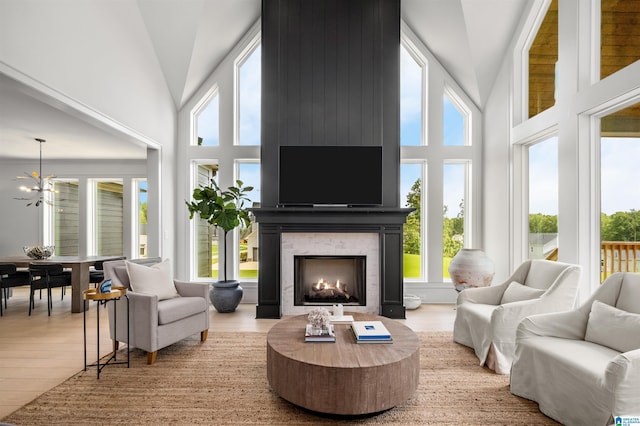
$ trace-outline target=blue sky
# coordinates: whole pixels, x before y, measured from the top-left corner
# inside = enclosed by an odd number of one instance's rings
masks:
[[[621,211],[640,210],[640,195],[636,183],[640,181],[640,169],[637,164],[640,157],[640,138],[602,138],[601,143],[601,211],[609,215]],[[557,136],[529,147],[529,162],[530,188],[529,211],[533,213],[540,213],[550,215],[558,215],[558,159]]]
[[[243,181],[243,186],[253,186],[254,190],[248,193],[248,198],[250,198],[252,202],[260,202],[261,195],[260,186],[260,163],[245,163],[241,162],[239,165],[239,179]],[[247,206],[251,208],[251,205]]]
[[[638,164],[640,157],[640,138],[602,138],[601,145],[601,211],[607,214],[611,214],[621,211],[640,210],[640,191],[638,187],[640,180],[640,168]]]
[[[417,146],[422,144],[422,119],[422,70],[403,46],[401,53],[401,142],[402,146]],[[443,171],[443,202],[448,208],[447,217],[455,217],[459,211],[459,205],[464,196],[465,168],[464,164],[445,164]],[[450,146],[464,146],[465,124],[465,118],[445,94],[443,101],[443,144]],[[400,199],[402,207],[406,206],[407,195],[415,181],[422,177],[422,165],[415,163],[403,163],[401,167]],[[423,182],[423,192],[428,191],[428,182]]]

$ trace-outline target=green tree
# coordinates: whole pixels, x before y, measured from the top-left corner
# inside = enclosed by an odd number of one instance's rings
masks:
[[[459,207],[460,209],[455,218],[448,218],[446,215],[448,211],[448,206],[443,206],[443,256],[451,258],[463,247],[464,243],[464,200],[461,200]]]
[[[601,216],[601,241],[637,241],[640,236],[640,211],[632,210],[628,212],[617,212],[610,216],[604,215],[604,220]]]
[[[147,224],[147,203],[146,201],[140,204],[140,223],[143,224]]]
[[[529,233],[558,233],[557,220],[557,215],[546,215],[539,213],[529,214]]]
[[[415,209],[413,212],[408,215],[406,223],[404,227],[403,243],[404,247],[404,253],[411,254],[420,254],[420,234],[421,212],[421,179],[417,179],[412,186],[408,194],[407,195],[406,206]]]

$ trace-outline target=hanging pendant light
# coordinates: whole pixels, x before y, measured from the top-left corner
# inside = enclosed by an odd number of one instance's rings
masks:
[[[45,177],[42,176],[42,145],[46,140],[39,138],[34,138],[40,145],[39,170],[28,173],[26,172],[22,175],[15,178],[18,179],[24,179],[31,180],[32,184],[31,186],[23,185],[18,188],[25,192],[34,194],[28,197],[17,197],[14,199],[28,201],[27,206],[35,205],[37,207],[44,203],[51,205],[53,204],[46,193],[50,193],[52,194],[56,192],[53,188],[53,183],[51,179],[56,177],[52,174]]]

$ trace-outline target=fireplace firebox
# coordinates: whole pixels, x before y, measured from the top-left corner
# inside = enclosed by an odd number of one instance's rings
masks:
[[[366,256],[356,255],[351,256],[295,255],[294,260],[294,302],[295,306],[320,305],[330,305],[337,304],[362,306],[366,304]]]

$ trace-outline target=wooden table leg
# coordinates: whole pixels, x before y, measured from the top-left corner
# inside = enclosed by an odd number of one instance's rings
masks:
[[[79,262],[81,263],[75,263],[71,266],[72,272],[72,298],[71,309],[72,313],[84,312],[85,307],[82,296],[83,292],[89,288],[89,263]]]

